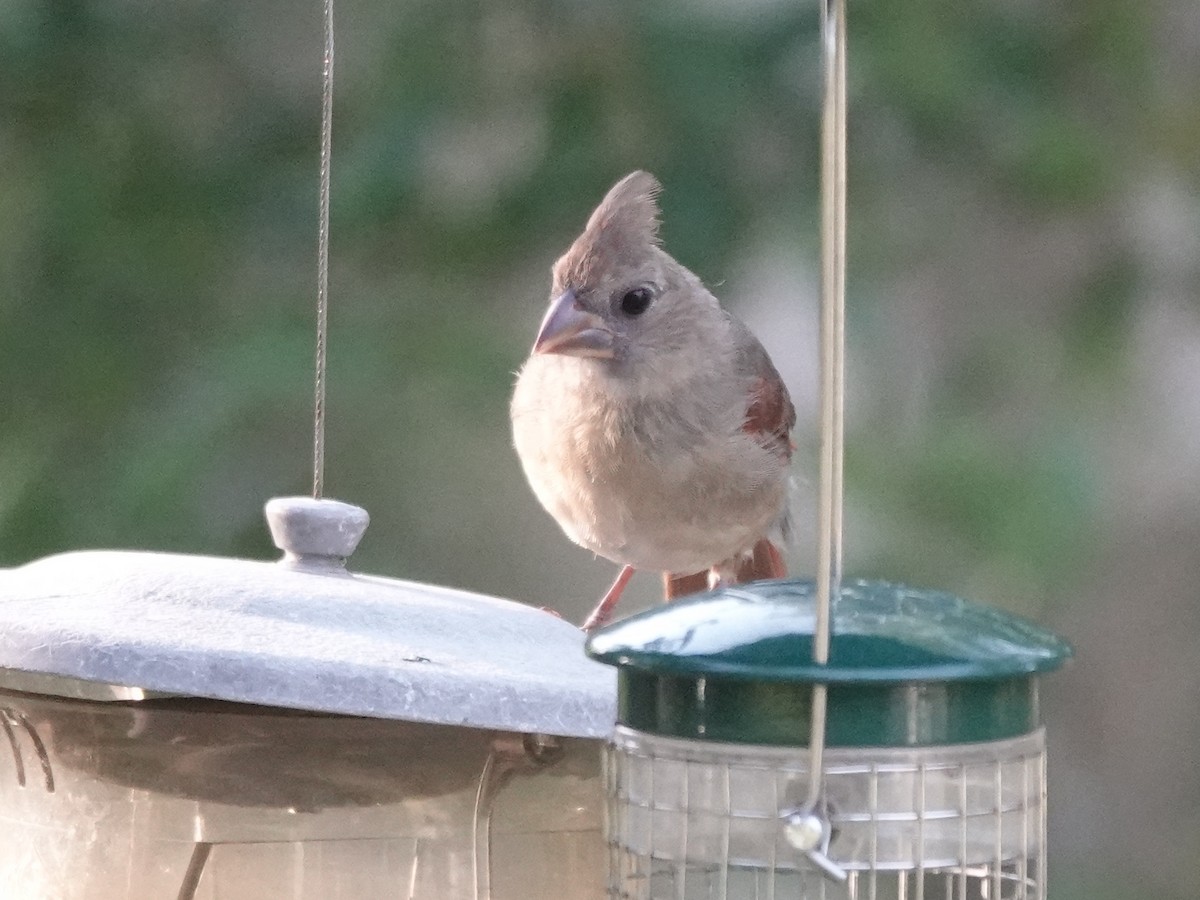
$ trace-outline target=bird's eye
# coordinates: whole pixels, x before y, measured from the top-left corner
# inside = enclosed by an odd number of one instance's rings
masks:
[[[651,290],[646,287],[639,287],[627,292],[620,298],[619,307],[622,313],[629,316],[639,316],[647,310],[653,298]]]

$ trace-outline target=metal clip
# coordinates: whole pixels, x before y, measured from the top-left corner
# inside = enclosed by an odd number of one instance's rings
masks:
[[[45,790],[49,793],[55,792],[55,783],[50,758],[44,743],[33,725],[23,713],[10,707],[0,707],[0,726],[5,734],[12,750],[18,787],[26,787],[26,769],[17,730],[17,727],[23,731],[32,745],[42,771]]]
[[[792,847],[799,851],[829,879],[843,884],[848,878],[847,872],[830,858],[828,854],[832,831],[828,819],[813,808],[807,808],[784,812],[781,816],[785,838]]]

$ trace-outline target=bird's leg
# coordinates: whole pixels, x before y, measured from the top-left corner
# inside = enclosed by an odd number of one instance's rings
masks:
[[[758,541],[751,550],[736,560],[732,583],[744,583],[758,580],[782,578],[787,575],[786,564],[779,549],[767,537]]]
[[[706,570],[692,574],[680,575],[667,572],[663,573],[664,585],[664,597],[667,602],[689,595],[703,592],[708,590],[708,574]]]
[[[589,632],[604,625],[609,621],[624,590],[635,570],[632,566],[627,565],[622,568],[611,586],[582,625],[582,630]]]

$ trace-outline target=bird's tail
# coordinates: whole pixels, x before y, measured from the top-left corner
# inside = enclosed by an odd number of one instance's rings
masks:
[[[758,541],[749,553],[738,559],[714,568],[711,572],[721,581],[734,584],[766,579],[781,578],[787,575],[785,563],[779,548],[766,537]],[[664,595],[666,602],[711,588],[710,570],[689,574],[664,573]],[[732,568],[732,578],[728,577]]]

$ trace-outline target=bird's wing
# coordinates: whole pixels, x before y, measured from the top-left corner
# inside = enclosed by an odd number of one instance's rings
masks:
[[[790,461],[793,450],[790,434],[796,419],[795,410],[785,385],[766,351],[754,335],[736,318],[729,316],[735,347],[735,365],[738,374],[746,378],[749,386],[743,430],[752,435],[766,448],[775,452],[784,463]],[[714,570],[723,575],[732,574],[732,583],[743,583],[763,579],[783,578],[787,573],[783,556],[769,538],[763,536],[745,556],[732,561],[733,573],[720,573],[721,563]],[[667,601],[708,589],[708,572],[688,574],[666,572],[664,576],[664,594]]]
[[[784,461],[790,460],[794,448],[789,434],[796,421],[795,410],[785,385],[766,351],[758,340],[744,325],[731,317],[737,350],[736,361],[739,371],[749,378],[750,386],[745,421],[742,429],[758,438],[763,445],[777,452]]]

